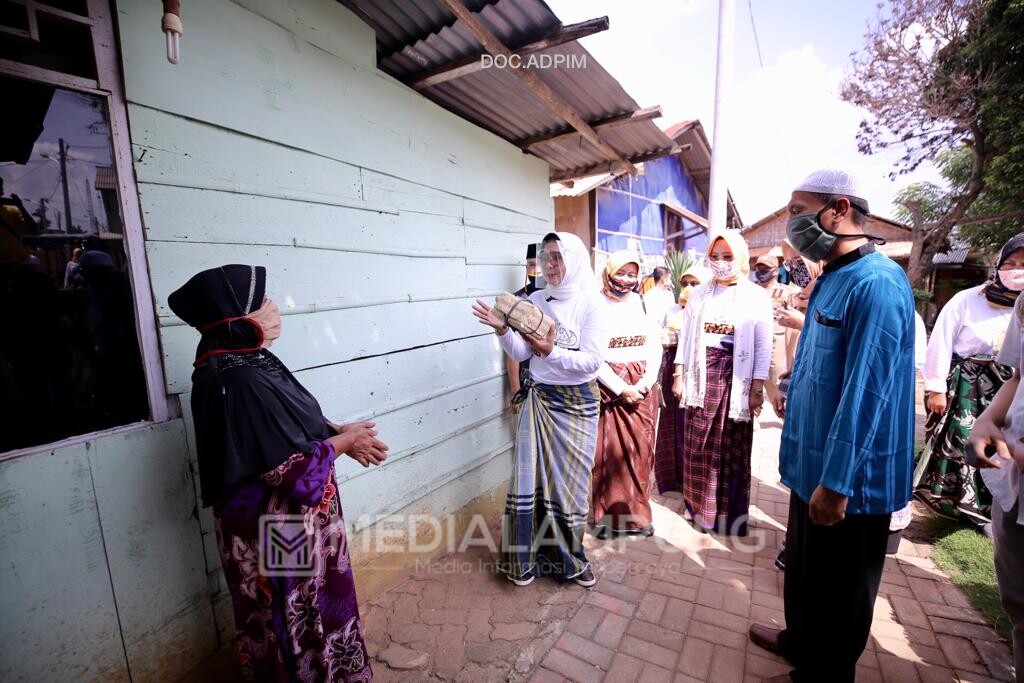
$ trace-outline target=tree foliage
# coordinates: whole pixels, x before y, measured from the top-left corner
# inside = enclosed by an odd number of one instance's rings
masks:
[[[971,205],[956,229],[958,236],[976,249],[988,252],[995,252],[1011,237],[1024,230],[1024,217],[1020,216],[1021,203],[1019,190],[1007,192],[1000,183],[994,183],[985,189]],[[945,187],[929,182],[914,183],[900,190],[895,197],[895,219],[912,224],[914,218],[907,206],[920,206],[921,217],[926,224],[938,222],[950,209],[957,195],[962,194],[969,179],[972,160],[970,151],[964,144],[938,154],[936,164],[945,182]]]
[[[922,289],[931,273],[933,256],[947,247],[950,230],[960,224],[965,235],[978,235],[979,240],[992,240],[988,231],[967,229],[974,225],[1009,230],[1008,220],[1024,214],[1019,186],[1024,177],[1024,45],[1018,36],[1024,35],[1024,0],[890,0],[867,35],[865,49],[855,57],[841,92],[843,98],[869,112],[858,132],[859,151],[869,154],[895,146],[904,152],[892,172],[892,177],[915,170],[923,162],[935,160],[951,182],[947,190],[917,184],[901,193],[900,205],[914,232],[909,276],[914,286]],[[1004,221],[985,222],[984,210],[1003,216]],[[941,155],[945,152],[953,155],[944,169]]]
[[[681,290],[680,279],[684,273],[694,265],[695,261],[689,257],[687,253],[679,251],[670,251],[665,255],[666,266],[669,270],[673,288],[675,300],[678,300]]]

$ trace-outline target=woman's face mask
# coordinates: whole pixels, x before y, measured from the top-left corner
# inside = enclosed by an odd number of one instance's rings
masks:
[[[694,279],[685,279],[680,282],[679,304],[683,307],[685,307],[692,293],[694,287],[698,285],[700,282]]]
[[[526,270],[527,280],[530,285],[535,287],[537,283],[537,278],[542,274],[536,258],[527,258]]]
[[[1024,269],[1008,269],[998,271],[998,276],[1004,287],[1011,291],[1018,292],[1024,291]]]
[[[797,257],[786,263],[792,284],[802,288],[810,284],[811,276],[802,258]]]
[[[276,303],[269,298],[265,298],[261,307],[246,317],[262,329],[263,339],[262,348],[269,348],[281,335],[282,328],[280,312]]]
[[[711,270],[716,279],[723,280],[728,280],[736,277],[740,272],[740,268],[739,264],[732,260],[728,261],[720,260],[712,260],[708,262]]]
[[[635,290],[638,280],[638,268],[633,264],[628,264],[612,275],[608,277],[608,292],[617,298],[625,298],[631,292]]]
[[[775,279],[777,275],[777,271],[773,270],[764,270],[756,269],[753,273],[754,280],[758,283],[763,285],[768,283]]]

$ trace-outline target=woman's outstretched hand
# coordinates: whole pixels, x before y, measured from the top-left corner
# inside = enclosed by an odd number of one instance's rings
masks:
[[[329,426],[336,431],[337,435],[329,439],[338,455],[345,454],[358,462],[364,467],[382,464],[387,458],[388,445],[376,438],[378,434],[374,422],[367,421],[342,425],[336,424],[328,421]]]
[[[479,322],[496,330],[499,334],[503,334],[507,331],[507,327],[503,319],[498,316],[490,305],[483,301],[478,299],[473,305],[472,309]]]

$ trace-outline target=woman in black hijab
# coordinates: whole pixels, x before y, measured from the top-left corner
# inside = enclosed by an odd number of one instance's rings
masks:
[[[276,304],[265,296],[266,269],[254,266],[228,265],[198,273],[168,298],[170,309],[201,333],[193,377],[192,405],[203,503],[214,508],[218,546],[234,609],[237,651],[245,678],[260,681],[371,681],[372,674],[362,632],[334,470],[334,460],[344,452],[365,466],[385,461],[387,451],[370,422],[338,426],[325,418],[316,400],[267,348],[281,333],[280,317]]]
[[[976,469],[966,462],[964,450],[972,426],[1013,372],[1013,368],[996,362],[1019,295],[1024,288],[1024,236],[1024,232],[1009,240],[1001,249],[989,282],[957,292],[942,308],[933,328],[922,372],[925,380],[927,419],[925,430],[925,448],[919,457],[914,476],[915,496],[940,514],[984,528],[991,518],[991,495]]]

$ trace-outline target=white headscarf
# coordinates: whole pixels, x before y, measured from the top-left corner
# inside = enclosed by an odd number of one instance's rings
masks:
[[[565,273],[560,284],[555,286],[548,282],[544,290],[547,295],[559,300],[568,300],[582,291],[591,292],[596,289],[596,279],[590,263],[589,253],[580,238],[574,234],[565,232],[556,232],[560,249],[565,266]],[[543,254],[539,252],[538,257],[543,258]]]

